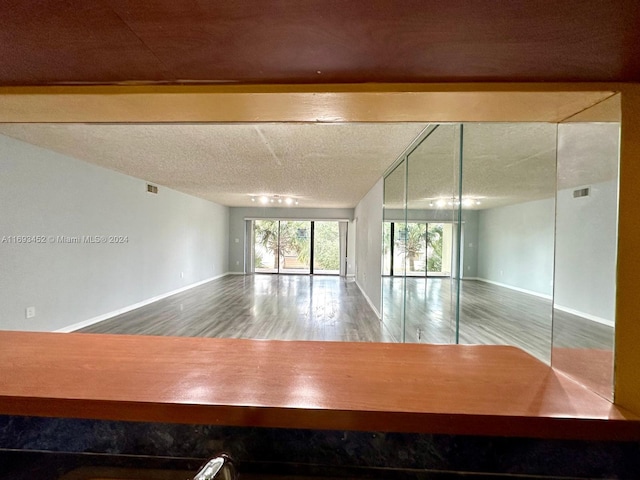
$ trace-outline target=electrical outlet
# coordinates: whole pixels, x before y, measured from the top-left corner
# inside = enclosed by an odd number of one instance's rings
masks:
[[[183,278],[184,278],[184,272],[181,272],[180,277]]]
[[[34,305],[30,307],[27,307],[25,311],[25,318],[28,319],[35,317],[36,313]]]

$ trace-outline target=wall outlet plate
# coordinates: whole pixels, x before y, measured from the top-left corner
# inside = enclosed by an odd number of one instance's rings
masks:
[[[35,317],[36,313],[34,305],[30,307],[27,307],[25,310],[25,318],[29,319]]]

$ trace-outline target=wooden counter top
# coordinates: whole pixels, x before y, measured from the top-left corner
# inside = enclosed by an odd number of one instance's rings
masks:
[[[4,414],[243,426],[488,435],[621,440],[640,439],[640,420],[514,347],[273,341],[48,333],[0,332],[0,413]]]

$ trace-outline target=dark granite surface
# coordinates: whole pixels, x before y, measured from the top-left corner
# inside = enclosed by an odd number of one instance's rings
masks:
[[[360,478],[381,473],[378,469],[384,469],[384,476],[371,478],[389,478],[393,475],[415,475],[407,478],[457,478],[464,472],[488,475],[515,474],[553,478],[640,478],[640,442],[601,442],[492,437],[306,430],[124,422],[32,417],[0,416],[0,450],[37,451],[102,454],[113,457],[127,455],[171,458],[175,461],[192,461],[193,468],[206,459],[224,450],[248,469],[259,466],[258,470],[265,470],[270,465],[280,471],[304,468],[318,468],[323,472],[336,469]],[[437,472],[449,472],[446,477],[433,477]]]

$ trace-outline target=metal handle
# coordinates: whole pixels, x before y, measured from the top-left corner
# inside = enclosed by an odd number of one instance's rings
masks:
[[[199,470],[193,478],[193,480],[236,480],[238,477],[235,467],[230,457],[226,454],[222,454],[210,460]]]

